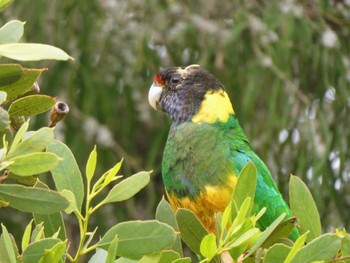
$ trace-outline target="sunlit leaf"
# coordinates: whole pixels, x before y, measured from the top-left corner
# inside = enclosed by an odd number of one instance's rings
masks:
[[[232,202],[230,202],[228,206],[225,209],[221,219],[221,223],[220,225],[221,231],[224,231],[226,228],[228,224],[230,219],[231,219],[231,212],[232,206]]]
[[[286,258],[284,262],[286,263],[290,263],[293,259],[300,249],[305,243],[306,238],[308,233],[305,233],[299,237],[294,244],[291,249]]]
[[[0,171],[4,170],[5,169],[9,166],[15,162],[11,161],[2,161],[0,164]]]
[[[27,131],[29,126],[29,118],[27,121],[23,123],[17,132],[13,140],[10,148],[8,152],[7,156],[11,156],[10,155],[17,147],[20,142],[23,138],[23,137]]]
[[[12,158],[11,160],[13,163],[6,168],[11,172],[17,175],[22,176],[29,176],[46,172],[52,169],[59,163],[59,159],[55,154],[46,152],[42,152],[38,153],[32,153]]]
[[[10,43],[14,43],[18,42],[21,38],[23,34],[24,30],[24,24],[26,23],[16,20],[11,20],[0,28],[0,45],[3,44]],[[1,10],[1,6],[0,8]]]
[[[33,231],[32,230],[31,240],[30,238],[30,243],[36,242],[37,241],[43,238],[44,234],[44,228],[43,223],[38,223],[40,224],[35,225],[35,227]]]
[[[260,230],[256,228],[253,228],[248,230],[238,237],[235,241],[230,244],[229,249],[234,248],[239,246],[250,239],[256,236],[260,231]]]
[[[5,201],[4,199],[0,197],[0,208],[6,207],[9,206],[9,202]]]
[[[20,142],[18,140],[22,139],[25,134],[25,130],[28,126],[28,122],[25,122],[17,133],[9,151],[9,152],[6,156],[7,160],[11,159],[15,157],[24,155],[43,151],[52,141],[54,139],[53,128],[44,127],[36,131],[31,133],[29,137],[27,137]]]
[[[90,154],[86,165],[86,177],[88,181],[91,181],[94,175],[95,169],[96,167],[97,157],[96,144],[93,150]]]
[[[28,245],[29,244],[32,230],[32,225],[33,221],[32,219],[26,227],[22,238],[21,247],[23,252]]]
[[[8,129],[9,121],[9,115],[7,111],[0,107],[0,132],[4,131],[7,127]]]
[[[104,174],[105,180],[104,178],[103,185],[106,186],[111,182],[116,179],[116,175],[119,171],[123,162],[123,158],[121,161],[117,163],[117,164]]]
[[[2,11],[9,5],[14,1],[12,0],[0,0],[0,12]]]
[[[7,93],[3,91],[0,91],[0,105],[4,103],[5,102],[7,97]]]
[[[130,198],[140,191],[143,188],[149,183],[150,177],[149,173],[144,171],[133,175],[125,179],[113,187],[106,197],[101,203],[104,204],[114,202],[118,202],[126,200]]]
[[[216,240],[216,236],[212,233],[210,233],[203,238],[200,244],[200,249],[201,255],[202,255],[206,258],[211,259],[215,256],[217,249]]]
[[[0,239],[0,262],[16,263],[17,261],[16,259],[18,254],[17,249],[9,233],[8,232],[7,228],[2,224],[1,225],[2,229],[2,233]]]
[[[0,55],[9,58],[22,61],[28,61],[49,60],[67,60],[69,59],[74,60],[67,53],[60,49],[56,47],[44,44],[32,43],[14,43],[10,44],[4,44],[0,45]]]

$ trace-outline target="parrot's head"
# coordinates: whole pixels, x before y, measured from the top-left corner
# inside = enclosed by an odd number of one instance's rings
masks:
[[[149,91],[148,99],[151,106],[155,109],[161,109],[169,114],[173,122],[178,124],[189,121],[200,123],[213,123],[217,121],[222,121],[226,122],[230,114],[234,114],[231,103],[223,85],[211,74],[198,65],[190,65],[186,67],[169,67],[161,71],[155,75],[153,83]]]

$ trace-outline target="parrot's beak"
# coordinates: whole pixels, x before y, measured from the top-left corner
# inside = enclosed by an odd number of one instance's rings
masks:
[[[159,85],[156,84],[158,83],[153,83],[149,91],[148,95],[148,99],[150,106],[156,110],[157,110],[158,106],[158,103],[160,99],[163,89],[163,87]]]

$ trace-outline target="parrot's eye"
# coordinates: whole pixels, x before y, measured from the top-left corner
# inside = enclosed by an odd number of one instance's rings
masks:
[[[170,80],[170,83],[173,84],[177,84],[181,81],[181,77],[177,76],[173,76]]]

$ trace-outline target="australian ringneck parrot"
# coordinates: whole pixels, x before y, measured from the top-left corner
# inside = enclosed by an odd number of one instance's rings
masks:
[[[152,85],[149,91],[149,103],[155,109],[161,109],[170,115],[172,122],[165,148],[162,163],[162,175],[167,195],[174,210],[181,208],[186,208],[194,212],[209,232],[215,232],[214,214],[223,211],[230,201],[241,169],[250,161],[254,163],[258,172],[258,178],[253,208],[253,212],[258,212],[265,206],[267,210],[258,222],[259,229],[263,230],[267,227],[280,215],[284,212],[290,217],[291,211],[278,190],[269,170],[265,164],[254,152],[238,121],[231,103],[223,85],[211,74],[198,65],[192,65],[185,67],[169,67],[156,74]],[[295,227],[289,238],[295,240],[300,235]]]

